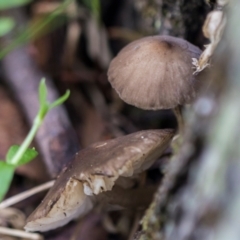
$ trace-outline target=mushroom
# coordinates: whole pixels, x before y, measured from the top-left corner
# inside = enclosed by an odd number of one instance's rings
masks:
[[[168,36],[150,36],[135,41],[129,44],[120,51],[110,64],[108,72],[108,77],[112,86],[123,100],[127,103],[143,109],[151,110],[166,109],[173,109],[178,121],[180,130],[183,124],[180,106],[190,103],[194,100],[198,91],[198,82],[196,78],[193,74],[193,70],[192,59],[198,59],[201,53],[200,49],[185,40],[179,38]]]
[[[50,190],[44,199],[34,212],[28,217],[25,229],[28,231],[45,231],[59,227],[67,223],[71,220],[79,216],[88,213],[94,206],[96,202],[101,201],[111,204],[125,207],[129,205],[129,201],[137,200],[136,196],[131,199],[128,199],[138,192],[134,189],[133,194],[128,191],[123,190],[117,183],[121,180],[133,177],[150,167],[153,163],[162,153],[166,149],[174,134],[174,130],[165,129],[161,130],[149,130],[141,131],[114,139],[97,143],[90,146],[80,151],[69,165],[61,172],[54,185]],[[144,202],[139,197],[140,203]]]

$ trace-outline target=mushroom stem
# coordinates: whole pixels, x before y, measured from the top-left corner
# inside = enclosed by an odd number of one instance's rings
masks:
[[[113,191],[108,191],[98,195],[98,199],[102,202],[104,202],[111,205],[116,205],[125,208],[145,208],[150,204],[153,197],[153,195],[157,188],[156,186],[141,187],[134,189],[124,189],[118,186],[116,186],[111,190]]]
[[[179,105],[177,106],[174,108],[173,107],[173,111],[176,117],[178,125],[178,131],[181,135],[183,133],[184,129],[184,120],[182,114],[182,107]]]

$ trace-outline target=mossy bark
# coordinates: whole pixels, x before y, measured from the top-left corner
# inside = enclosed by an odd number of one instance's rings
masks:
[[[207,90],[187,114],[187,126],[184,138],[184,142],[178,153],[172,159],[167,172],[155,196],[155,199],[146,213],[143,220],[143,229],[138,239],[190,240],[210,239],[225,240],[236,240],[240,239],[240,230],[239,226],[240,218],[240,189],[239,185],[240,179],[240,90],[240,49],[239,45],[240,33],[238,26],[240,19],[239,15],[240,3],[236,0],[229,3],[228,20],[227,29],[214,58],[213,65],[209,72],[207,79],[211,83]]]

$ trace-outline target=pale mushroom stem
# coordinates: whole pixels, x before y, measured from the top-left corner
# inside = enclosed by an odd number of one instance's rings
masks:
[[[157,188],[156,186],[141,187],[134,189],[124,189],[120,187],[116,186],[111,190],[113,191],[108,191],[98,195],[98,199],[99,197],[101,201],[111,205],[115,205],[120,206],[124,208],[146,208],[151,202],[154,194]]]
[[[178,125],[178,131],[181,135],[183,133],[184,129],[184,120],[182,114],[182,108],[179,104],[177,107],[173,108],[173,111],[176,117]]]

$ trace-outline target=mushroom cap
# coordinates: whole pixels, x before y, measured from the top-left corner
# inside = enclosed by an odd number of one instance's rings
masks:
[[[173,130],[166,129],[162,130],[148,130],[138,132],[114,139],[97,143],[92,145],[76,154],[73,160],[60,174],[55,183],[42,202],[37,208],[29,217],[25,229],[29,231],[46,231],[63,225],[73,219],[90,211],[93,207],[97,195],[106,191],[110,191],[117,180],[122,177],[130,177],[143,171],[149,167],[162,153],[168,145],[174,134]]]
[[[123,100],[127,103],[143,109],[155,110],[160,109],[168,109],[176,107],[178,105],[183,105],[191,102],[196,96],[198,86],[197,81],[193,73],[192,58],[199,58],[201,51],[199,48],[184,40],[179,38],[168,36],[149,36],[133,42],[124,47],[112,61],[109,66],[108,75],[109,80],[112,86]]]

